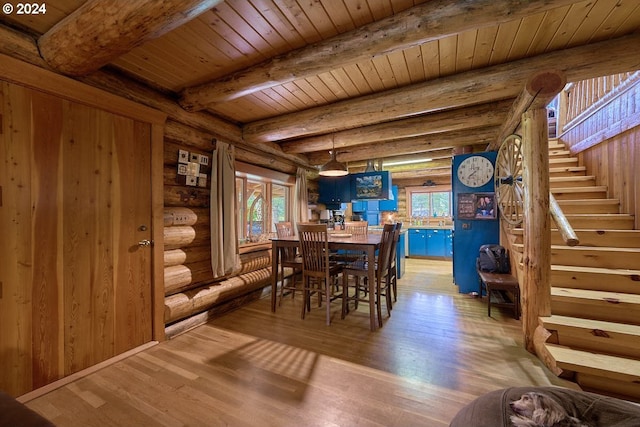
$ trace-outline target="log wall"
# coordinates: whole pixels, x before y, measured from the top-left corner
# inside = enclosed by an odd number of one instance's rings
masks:
[[[271,246],[258,246],[240,255],[241,269],[237,275],[215,280],[211,267],[210,198],[211,167],[201,168],[201,172],[207,172],[207,187],[186,186],[184,178],[177,174],[179,149],[208,156],[210,160],[215,146],[215,136],[169,119],[166,127],[164,146],[164,317],[165,326],[174,333],[206,321],[208,317],[203,315],[213,308],[256,291],[268,285],[271,277]],[[241,149],[236,149],[236,159],[244,161],[251,160],[252,154]]]
[[[635,169],[640,165],[640,78],[623,91],[621,91],[572,127],[564,131],[560,138],[574,154],[578,155],[580,164],[586,166],[589,175],[596,175],[597,185],[606,185],[608,189],[608,197],[620,199],[621,213],[625,213],[635,215],[635,229],[640,229],[640,176]]]

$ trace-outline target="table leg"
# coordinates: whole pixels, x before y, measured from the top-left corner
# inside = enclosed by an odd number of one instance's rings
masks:
[[[271,311],[274,312],[276,311],[277,285],[278,277],[279,253],[280,251],[277,243],[274,239],[272,242],[272,279],[271,302]]]
[[[370,313],[370,327],[371,331],[375,331],[377,329],[376,320],[376,316],[378,319],[378,323],[381,327],[381,309],[379,305],[379,300],[377,287],[377,283],[375,279],[375,249],[371,246],[367,246],[368,274],[369,298],[369,306],[371,311],[375,308],[377,314]]]

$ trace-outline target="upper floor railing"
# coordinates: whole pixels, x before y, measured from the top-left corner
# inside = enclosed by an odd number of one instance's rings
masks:
[[[569,83],[559,95],[558,128],[558,135],[571,128],[592,114],[620,93],[640,79],[640,71],[635,71],[607,76],[576,82]]]

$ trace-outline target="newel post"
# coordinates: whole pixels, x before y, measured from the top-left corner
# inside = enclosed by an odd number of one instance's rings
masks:
[[[535,352],[533,340],[539,316],[549,316],[551,312],[550,281],[551,267],[551,220],[549,210],[550,203],[549,194],[549,162],[547,112],[545,107],[526,111],[522,116],[523,144],[523,181],[525,194],[524,201],[524,239],[522,313],[525,346],[529,352]]]

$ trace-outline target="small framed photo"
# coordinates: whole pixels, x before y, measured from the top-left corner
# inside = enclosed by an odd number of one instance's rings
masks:
[[[188,161],[192,162],[199,163],[199,161],[200,155],[196,153],[191,153],[190,156],[190,160]]]
[[[206,187],[207,185],[207,175],[202,173],[201,173],[198,178],[198,186],[201,187]]]
[[[197,177],[195,176],[187,175],[186,178],[186,185],[189,186],[197,186]]]
[[[187,165],[187,175],[193,176],[196,177],[200,174],[200,164],[195,162],[189,162]]]
[[[204,166],[208,166],[209,164],[209,157],[205,155],[200,155],[199,158],[199,163]]]
[[[188,151],[184,150],[179,150],[178,157],[178,162],[181,163],[187,163],[189,162],[189,158],[190,156]]]

